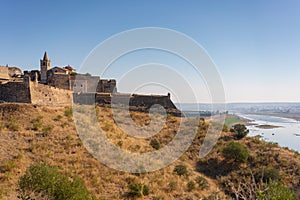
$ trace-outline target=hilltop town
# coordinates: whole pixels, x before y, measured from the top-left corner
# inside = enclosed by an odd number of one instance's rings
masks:
[[[129,105],[132,110],[144,111],[148,111],[151,106],[155,104],[159,104],[165,108],[167,112],[176,115],[180,115],[180,112],[173,103],[170,98],[170,94],[164,95],[152,95],[126,94],[118,92],[116,85],[116,80],[101,79],[100,76],[93,76],[89,74],[78,74],[75,69],[69,65],[64,67],[54,66],[56,67],[51,68],[51,62],[48,56],[47,52],[45,52],[43,57],[40,61],[40,70],[22,71],[18,67],[0,66],[0,102],[28,103],[45,106],[67,106],[73,104],[71,102],[83,104],[95,104],[101,106],[110,105],[113,96],[118,98],[119,102],[117,103],[126,104],[126,99],[129,99]]]

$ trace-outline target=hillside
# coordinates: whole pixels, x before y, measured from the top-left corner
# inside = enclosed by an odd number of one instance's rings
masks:
[[[235,197],[236,188],[240,185],[252,184],[252,176],[257,177],[267,170],[279,172],[274,178],[299,195],[300,185],[299,181],[300,173],[300,157],[298,153],[279,147],[275,144],[262,142],[257,138],[244,138],[240,140],[235,140],[232,133],[228,130],[224,132],[212,152],[206,158],[198,159],[198,153],[206,131],[209,124],[199,121],[199,129],[192,145],[187,152],[171,165],[158,171],[141,174],[133,174],[117,171],[109,168],[99,162],[86,150],[78,136],[72,117],[72,110],[68,108],[57,108],[43,107],[26,104],[0,104],[0,199],[16,199],[19,193],[18,182],[30,165],[38,163],[46,163],[59,169],[59,171],[71,177],[77,175],[82,179],[89,192],[100,199],[133,199],[129,194],[130,185],[140,183],[149,186],[149,195],[141,198],[146,199],[225,199],[230,196]],[[166,124],[159,134],[147,139],[136,139],[127,135],[120,129],[112,118],[112,114],[109,108],[97,107],[97,113],[100,125],[111,142],[123,149],[134,152],[154,151],[157,147],[150,142],[155,139],[161,147],[171,141],[178,127],[180,118],[168,115]],[[246,162],[237,162],[225,159],[221,152],[231,141],[236,141],[246,147],[250,153]],[[149,117],[147,113],[132,112],[131,116],[136,123],[143,126],[149,123]],[[173,170],[180,165],[186,166],[187,172],[180,176]]]

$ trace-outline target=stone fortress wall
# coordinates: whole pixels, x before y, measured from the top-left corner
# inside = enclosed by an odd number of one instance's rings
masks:
[[[0,84],[0,102],[33,103],[31,104],[54,107],[69,106],[73,103],[80,104],[91,105],[93,104],[101,106],[111,106],[111,102],[114,94],[119,104],[128,104],[128,98],[129,100],[130,111],[131,110],[146,112],[150,110],[148,109],[155,104],[158,104],[162,106],[166,109],[166,112],[177,116],[181,116],[180,111],[176,107],[171,100],[169,95],[143,95],[135,94],[109,93],[80,93],[82,92],[76,93],[72,91],[58,88],[47,85],[41,84],[35,81],[31,81],[30,78],[25,79],[21,82],[8,82],[4,84]]]
[[[6,82],[8,83],[0,84],[0,101],[8,102],[27,103],[31,103],[31,98],[28,84],[25,82]]]
[[[50,59],[49,61],[46,51],[43,60],[40,60],[41,70],[24,71],[24,75],[18,67],[0,66],[0,102],[32,103],[33,104],[45,106],[67,106],[73,103],[82,104],[95,104],[101,106],[110,106],[113,100],[117,99],[118,104],[129,105],[131,110],[144,111],[148,111],[151,106],[155,104],[159,104],[166,109],[168,113],[174,113],[180,116],[180,112],[176,107],[171,100],[169,95],[150,95],[128,94],[124,94],[117,92],[116,84],[116,80],[112,79],[113,80],[102,79],[98,76],[94,76],[87,74],[77,74],[75,68],[74,70],[71,66],[50,68]]]
[[[29,88],[31,99],[31,103],[33,104],[47,106],[64,106],[71,105],[72,103],[72,91],[57,88],[46,85],[40,84],[36,82],[29,81]]]
[[[8,80],[10,78],[9,75],[9,70],[7,66],[0,66],[0,83],[2,79],[3,80]]]
[[[21,81],[15,82],[8,82],[4,84],[0,84],[0,101],[8,102],[25,103],[30,103],[38,105],[49,106],[64,106],[71,105],[72,101],[72,92],[70,91],[52,87],[47,85],[40,84],[31,80],[24,78],[24,81],[20,82]]]

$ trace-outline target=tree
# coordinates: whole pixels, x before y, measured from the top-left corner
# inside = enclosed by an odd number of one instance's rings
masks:
[[[241,143],[236,142],[232,142],[229,144],[224,149],[223,147],[222,153],[223,157],[228,160],[233,160],[239,162],[246,162],[248,158],[249,154],[247,148],[240,144]]]
[[[237,124],[233,126],[233,131],[236,135],[236,137],[237,139],[241,139],[246,136],[249,132],[249,131],[244,124]]]

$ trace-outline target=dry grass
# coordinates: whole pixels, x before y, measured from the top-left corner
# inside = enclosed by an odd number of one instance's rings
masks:
[[[188,191],[187,184],[190,180],[194,181],[199,175],[206,176],[195,171],[195,162],[198,158],[190,159],[184,159],[184,156],[173,164],[165,168],[151,173],[139,174],[133,174],[117,171],[104,166],[88,153],[78,136],[68,108],[52,108],[36,106],[25,104],[0,104],[0,124],[2,125],[0,131],[0,163],[4,163],[0,168],[0,198],[16,198],[18,191],[17,187],[19,178],[31,164],[35,163],[44,162],[59,168],[62,172],[75,175],[75,174],[82,178],[90,192],[104,199],[127,199],[128,185],[132,183],[144,183],[150,187],[150,194],[144,199],[150,199],[155,197],[163,199],[193,198],[198,199],[219,190],[215,180],[206,177],[210,185],[209,189],[201,190],[197,188],[192,191]],[[110,108],[97,108],[97,113],[99,120],[99,124],[112,143],[132,152],[146,152],[155,150],[150,144],[151,139],[155,138],[160,142],[162,146],[168,143],[173,137],[177,130],[180,118],[168,116],[167,123],[163,127],[159,134],[147,139],[138,139],[123,132],[118,126],[112,118],[112,114]],[[151,122],[148,114],[142,113],[132,112],[131,115],[137,125],[146,126]],[[181,177],[173,173],[174,166],[180,164],[186,164],[189,174],[188,176]],[[12,118],[19,127],[18,131],[10,130],[6,125],[10,122]],[[35,129],[33,123],[38,121],[39,125],[38,124]]]
[[[262,142],[256,138],[245,138],[239,141],[250,150],[250,157],[247,163],[236,166],[226,162],[220,155],[221,149],[234,139],[230,133],[224,133],[211,153],[199,161],[198,157],[199,149],[205,135],[208,124],[202,121],[199,124],[199,128],[193,144],[186,153],[170,166],[154,172],[142,174],[133,174],[117,171],[109,168],[100,163],[86,150],[78,136],[69,108],[52,108],[23,104],[0,104],[0,199],[16,199],[18,192],[18,178],[23,175],[26,169],[33,163],[44,162],[59,168],[61,172],[79,176],[83,179],[90,192],[104,199],[127,199],[128,185],[135,183],[143,183],[150,187],[150,194],[143,199],[201,199],[217,191],[224,199],[224,191],[229,192],[222,186],[226,180],[233,180],[238,181],[242,170],[268,168],[272,167],[280,170],[280,174],[284,182],[295,190],[299,190],[300,162],[300,156],[296,153],[269,143]],[[99,125],[112,143],[127,151],[136,152],[147,152],[156,150],[150,144],[152,139],[158,140],[161,147],[169,143],[177,132],[180,122],[180,118],[168,116],[165,124],[158,134],[146,139],[133,137],[125,133],[113,119],[113,114],[110,109],[97,107],[96,111]],[[131,112],[130,115],[138,126],[146,127],[152,122],[150,116],[145,113]],[[209,189],[200,189],[196,183],[196,188],[190,191],[187,184],[191,181],[195,182],[200,175],[207,180],[209,185]],[[186,176],[179,176],[172,171],[176,165],[186,165],[188,173]],[[121,112],[121,122],[126,124],[126,117]],[[18,129],[11,129],[12,118],[14,124]],[[82,108],[82,112],[88,112],[88,108]],[[32,124],[38,121],[38,125]]]

